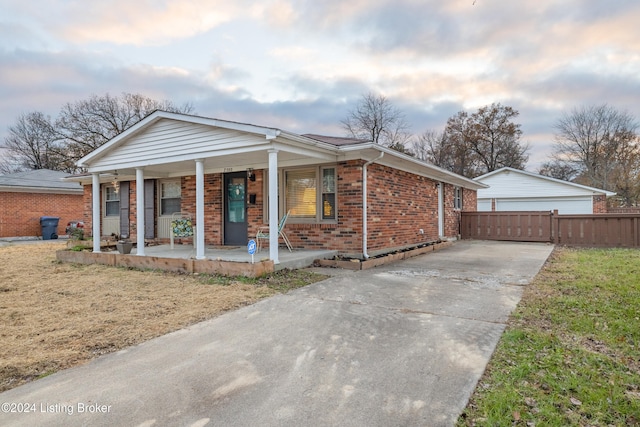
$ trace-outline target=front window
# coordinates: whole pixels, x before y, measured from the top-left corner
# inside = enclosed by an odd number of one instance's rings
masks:
[[[119,216],[119,209],[120,205],[119,194],[113,186],[106,186],[105,189],[105,216]]]
[[[161,182],[160,201],[160,215],[167,216],[181,211],[181,185],[180,181],[167,181]]]
[[[455,187],[454,192],[454,209],[462,210],[462,188],[460,187]]]
[[[285,184],[285,212],[290,212],[290,219],[299,219],[304,222],[309,221],[336,220],[336,172],[335,168],[305,168],[288,170],[284,172]]]
[[[335,185],[336,181],[335,176],[335,168],[324,168],[322,171],[323,182],[322,183],[323,187],[322,192],[322,219],[336,219],[336,189]]]
[[[303,169],[285,172],[286,182],[285,186],[286,192],[285,198],[286,202],[286,211],[290,211],[291,218],[306,218],[315,219],[317,215],[317,202],[316,197],[317,193],[316,189],[317,185],[316,172],[314,169]]]

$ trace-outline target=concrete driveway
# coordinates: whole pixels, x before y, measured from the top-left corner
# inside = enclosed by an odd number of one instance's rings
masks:
[[[185,426],[452,426],[465,406],[499,339],[509,315],[521,297],[524,286],[533,278],[554,248],[545,244],[463,241],[441,251],[367,271],[342,273],[316,284],[253,305],[53,375],[0,394],[0,425]],[[9,408],[23,413],[6,413]]]

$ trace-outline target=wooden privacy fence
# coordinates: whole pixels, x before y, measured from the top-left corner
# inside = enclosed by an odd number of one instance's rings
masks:
[[[640,214],[634,214],[559,215],[556,211],[552,212],[548,211],[511,211],[507,212],[462,212],[460,226],[461,238],[466,239],[538,242],[548,242],[571,246],[602,247],[640,247]]]

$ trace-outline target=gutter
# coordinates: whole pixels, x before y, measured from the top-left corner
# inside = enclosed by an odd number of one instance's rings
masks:
[[[367,222],[367,166],[379,160],[384,156],[384,152],[381,150],[379,156],[363,164],[363,184],[362,188],[363,194],[363,209],[362,218],[363,224],[362,229],[363,239],[362,243],[363,257],[368,260],[369,256],[367,246],[368,235]]]
[[[339,147],[339,151],[345,159],[353,160],[362,158],[362,152],[366,150],[374,150],[378,152],[383,152],[391,157],[385,162],[389,166],[414,174],[426,177],[436,181],[440,181],[469,189],[480,189],[489,188],[489,186],[479,181],[464,177],[434,165],[380,145],[373,143],[368,143]]]

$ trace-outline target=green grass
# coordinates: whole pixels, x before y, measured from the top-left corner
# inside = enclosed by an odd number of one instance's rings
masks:
[[[560,248],[555,250],[547,265],[526,289],[520,304],[514,312],[488,367],[466,409],[458,420],[457,426],[640,426],[640,251],[619,249],[574,249]]]

